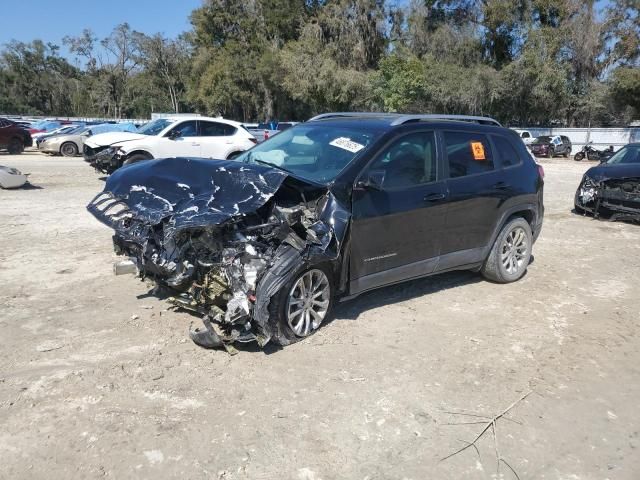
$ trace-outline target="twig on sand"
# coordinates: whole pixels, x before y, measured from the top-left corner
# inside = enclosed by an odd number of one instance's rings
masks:
[[[531,394],[533,390],[529,390],[497,415],[490,417],[475,414],[455,412],[444,412],[454,415],[459,415],[478,418],[483,418],[487,421],[477,422],[478,421],[446,424],[447,425],[469,425],[480,424],[485,425],[471,442],[465,442],[464,446],[443,458],[439,461],[444,461],[472,447],[473,447],[480,458],[479,450],[476,443],[484,436],[487,431],[491,430],[494,443],[494,448],[499,472],[500,467],[500,463],[504,463],[512,472],[518,480],[519,476],[509,463],[501,457],[498,445],[496,430],[496,424],[499,419],[511,420],[518,424],[521,423],[504,416]]]

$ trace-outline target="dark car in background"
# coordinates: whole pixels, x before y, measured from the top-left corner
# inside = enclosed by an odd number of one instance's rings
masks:
[[[29,131],[10,120],[4,118],[0,118],[0,150],[6,150],[12,154],[19,154],[27,147],[32,146],[33,142]]]
[[[336,298],[345,299],[380,287],[450,270],[472,270],[499,284],[516,281],[525,274],[543,221],[543,173],[516,133],[485,117],[349,113],[323,114],[282,132],[231,161],[184,158],[167,158],[136,163],[117,170],[107,179],[104,190],[88,206],[89,211],[114,230],[114,249],[126,258],[121,271],[129,269],[171,291],[171,303],[202,315],[205,329],[190,332],[196,344],[211,347],[246,341],[286,345],[312,334],[325,321]]]
[[[572,151],[572,145],[570,139],[565,136],[539,136],[530,144],[528,146],[532,153],[537,157],[545,157],[550,158],[560,155],[568,159]]]
[[[585,173],[576,192],[574,201],[576,213],[591,213],[597,218],[601,216],[614,220],[640,221],[640,143],[633,143],[623,147],[610,158],[599,165],[591,168]]]

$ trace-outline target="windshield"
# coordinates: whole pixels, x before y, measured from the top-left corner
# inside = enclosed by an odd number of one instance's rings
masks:
[[[167,127],[175,122],[175,120],[165,119],[156,119],[146,124],[138,129],[136,133],[153,136],[157,135]]]
[[[537,137],[533,143],[539,144],[537,143],[550,143],[552,139],[551,137],[547,136],[539,136],[541,137]]]
[[[339,173],[377,137],[378,132],[369,129],[345,128],[314,124],[303,124],[286,130],[246,152],[237,159],[241,162],[268,165],[284,170],[302,178],[318,183],[327,184],[334,180]]]
[[[622,148],[611,157],[606,163],[609,164],[633,164],[640,163],[640,145],[627,145]]]

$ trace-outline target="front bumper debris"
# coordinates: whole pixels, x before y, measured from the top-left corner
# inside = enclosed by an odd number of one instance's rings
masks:
[[[333,261],[338,258],[351,215],[326,187],[308,184],[289,176],[281,170],[237,162],[179,158],[143,162],[115,172],[108,179],[103,192],[94,198],[87,208],[99,220],[115,230],[113,240],[116,253],[127,256],[133,264],[125,267],[173,292],[169,302],[176,307],[196,313],[203,318],[204,329],[191,330],[190,336],[195,343],[207,348],[226,347],[237,342],[256,342],[261,346],[267,344],[274,334],[269,309],[270,299],[305,265]]]
[[[596,181],[586,176],[581,183],[575,195],[575,202],[576,210],[593,214],[594,218],[606,218],[612,221],[618,220],[625,221],[640,222],[640,178],[607,178]]]

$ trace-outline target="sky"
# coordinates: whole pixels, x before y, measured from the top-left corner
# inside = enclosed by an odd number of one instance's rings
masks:
[[[148,34],[160,32],[169,37],[174,37],[190,28],[189,17],[191,11],[202,4],[202,0],[21,0],[7,2],[2,8],[0,16],[0,46],[14,39],[25,42],[39,39],[62,46],[62,38],[67,35],[74,36],[80,35],[83,29],[90,28],[99,39],[106,37],[116,25],[128,22],[132,29]],[[63,56],[68,52],[62,50]]]

